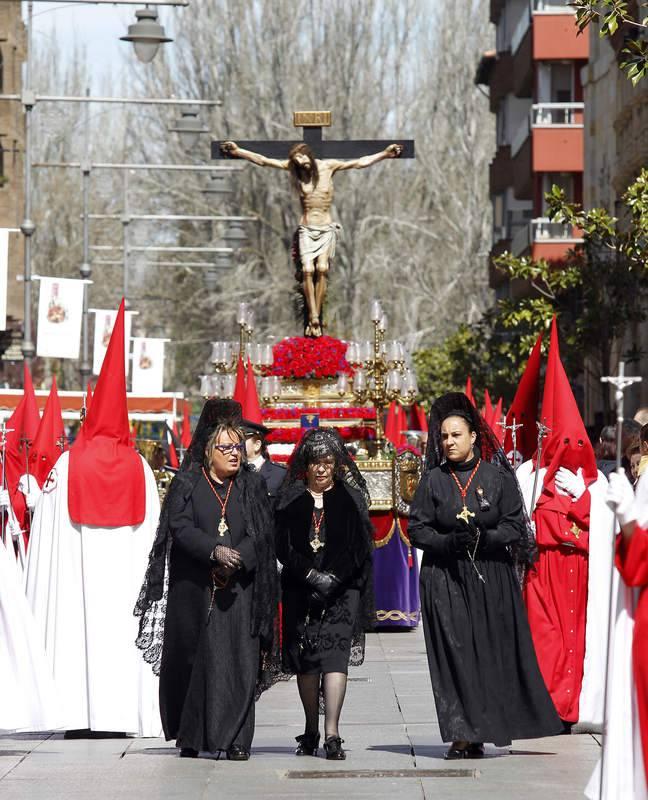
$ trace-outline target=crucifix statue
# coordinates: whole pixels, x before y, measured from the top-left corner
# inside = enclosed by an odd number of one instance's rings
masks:
[[[212,142],[212,158],[240,158],[260,166],[285,170],[290,173],[301,203],[302,215],[293,240],[293,252],[304,297],[305,311],[305,336],[320,337],[323,331],[322,311],[326,294],[329,267],[341,229],[340,225],[334,222],[331,213],[333,198],[333,175],[340,171],[366,168],[388,158],[414,158],[414,142],[410,140],[394,143],[376,140],[357,140],[325,141],[322,137],[322,128],[331,125],[331,112],[294,112],[294,126],[303,128],[303,141]]]

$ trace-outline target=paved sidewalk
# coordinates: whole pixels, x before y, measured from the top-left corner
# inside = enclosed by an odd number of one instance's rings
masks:
[[[443,762],[445,747],[439,737],[421,630],[414,632],[374,634],[369,637],[364,667],[352,669],[341,729],[348,755],[346,762],[328,762],[322,758],[295,758],[293,738],[304,730],[295,681],[280,684],[265,694],[257,707],[257,725],[251,761],[239,764],[201,756],[199,760],[179,759],[175,748],[161,740],[121,738],[65,740],[62,734],[0,737],[0,799],[5,800],[123,800],[179,800],[271,798],[387,798],[391,800],[473,798],[570,800],[583,797],[583,790],[600,752],[597,741],[587,734],[513,743],[513,754],[487,746],[487,757],[480,761]]]

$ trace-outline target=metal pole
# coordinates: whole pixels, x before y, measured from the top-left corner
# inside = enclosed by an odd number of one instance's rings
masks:
[[[31,308],[32,292],[31,238],[36,228],[31,218],[32,205],[31,198],[32,121],[31,114],[35,103],[35,99],[32,89],[32,56],[33,22],[33,2],[30,0],[27,4],[26,35],[27,42],[25,70],[25,78],[23,87],[22,100],[25,114],[24,175],[24,217],[21,227],[24,238],[24,312],[22,352],[26,365],[30,367],[35,351],[32,335]]]
[[[66,4],[71,5],[79,4],[88,5],[125,5],[123,6],[136,5],[169,6],[178,7],[188,7],[190,0],[98,0],[66,0]],[[38,0],[38,2],[51,3],[60,3],[62,0]],[[21,2],[21,0],[9,0],[15,2]]]
[[[84,141],[85,161],[81,164],[82,180],[83,224],[83,259],[80,268],[81,279],[91,279],[92,269],[90,261],[89,236],[90,215],[89,210],[89,191],[91,170],[89,149],[90,127],[90,105],[86,103],[84,118]],[[89,284],[84,284],[83,291],[82,330],[82,356],[80,371],[82,391],[86,393],[89,378],[91,373],[91,367],[89,359]],[[89,95],[89,87],[85,95]]]
[[[236,172],[241,171],[241,167],[235,166],[190,165],[186,164],[157,164],[149,163],[145,164],[131,163],[109,163],[97,162],[90,165],[92,169],[148,170],[161,171],[221,172]],[[34,162],[33,166],[40,168],[79,168],[82,162]]]
[[[122,219],[123,241],[123,295],[125,302],[125,307],[129,308],[128,297],[128,266],[129,256],[129,228],[130,218],[128,214],[128,171],[123,171],[123,212]]]

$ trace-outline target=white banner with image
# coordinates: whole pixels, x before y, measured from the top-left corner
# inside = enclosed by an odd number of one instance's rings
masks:
[[[117,310],[95,309],[89,309],[95,316],[93,353],[93,374],[98,376],[100,372],[117,315]],[[125,373],[128,378],[130,363],[130,348],[132,324],[132,316],[139,312],[126,311],[124,324],[125,330]]]
[[[132,393],[143,395],[156,395],[163,392],[164,363],[164,343],[170,340],[153,338],[133,337],[133,354]]]
[[[40,277],[40,286],[37,331],[36,355],[40,357],[52,357],[74,359],[79,358],[83,305],[83,294],[86,281],[78,279]]]

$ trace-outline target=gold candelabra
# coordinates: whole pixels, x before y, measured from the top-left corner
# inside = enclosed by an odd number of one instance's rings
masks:
[[[268,343],[257,343],[252,341],[252,336],[254,332],[255,314],[249,303],[239,303],[237,315],[237,323],[239,327],[239,342],[225,341],[217,341],[212,343],[211,362],[214,368],[214,374],[200,376],[201,380],[200,392],[205,398],[212,397],[231,397],[233,393],[235,384],[235,375],[240,357],[245,362],[249,356],[254,375],[261,375],[272,364],[273,358],[272,345]]]
[[[385,458],[385,435],[383,421],[383,411],[393,400],[404,406],[410,406],[418,393],[418,389],[415,375],[408,365],[405,349],[401,342],[394,340],[385,342],[385,334],[387,327],[387,318],[378,299],[371,302],[371,317],[374,327],[373,342],[350,342],[347,349],[347,360],[355,369],[352,386],[353,395],[358,402],[371,402],[376,412],[376,458]],[[347,376],[341,376],[338,380],[338,393],[343,394],[347,389]]]

